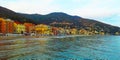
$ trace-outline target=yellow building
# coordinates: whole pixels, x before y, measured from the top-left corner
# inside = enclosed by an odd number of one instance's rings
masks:
[[[50,33],[50,27],[44,24],[40,24],[35,26],[35,30],[37,34],[45,34],[49,35]]]
[[[21,24],[18,24],[14,23],[15,31],[15,32],[21,34],[19,33],[23,33],[27,30],[25,30],[25,25]]]
[[[65,29],[60,27],[58,28],[59,30],[59,34],[65,34]]]
[[[71,28],[71,34],[73,35],[77,34],[77,29],[73,28],[72,30]]]
[[[98,34],[102,35],[105,35],[105,33],[103,31]]]
[[[119,35],[119,32],[115,32],[115,35]]]
[[[79,34],[86,35],[88,35],[89,34],[87,30],[83,29],[80,29],[79,32]]]
[[[65,32],[68,36],[70,34],[70,30],[68,29],[66,29]]]

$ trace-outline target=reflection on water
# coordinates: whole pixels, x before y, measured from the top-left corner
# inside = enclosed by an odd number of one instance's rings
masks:
[[[0,58],[6,60],[6,59],[13,60],[28,60],[33,59],[33,60],[35,59],[40,60],[38,59],[43,60],[94,60],[92,59],[97,60],[118,60],[120,56],[120,36],[76,36],[78,37],[74,37],[58,38],[53,38],[45,40],[44,39],[40,40],[31,40],[22,38],[17,40],[3,40],[5,41],[1,40],[0,43]]]

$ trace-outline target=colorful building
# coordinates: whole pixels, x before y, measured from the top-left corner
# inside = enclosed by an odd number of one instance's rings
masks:
[[[64,32],[66,32],[64,28],[59,27],[58,30],[58,34],[61,35],[65,35],[66,33]]]
[[[74,28],[70,30],[71,34],[73,35],[77,34],[77,29]]]
[[[65,29],[65,34],[70,35],[70,29]]]
[[[6,26],[5,19],[1,18],[0,18],[0,33],[1,33],[5,34],[6,32],[6,27],[5,24]]]
[[[35,30],[37,34],[45,35],[49,35],[50,33],[50,27],[44,24],[40,24],[35,26]]]
[[[85,35],[89,35],[89,32],[88,31],[84,29],[80,29],[79,32],[79,34]]]
[[[14,25],[14,21],[10,20],[11,19],[6,19],[5,23],[6,21],[6,33],[14,33],[14,28],[15,30]]]
[[[52,27],[52,33],[50,34],[54,35],[58,35],[58,33],[59,29],[56,27]]]
[[[0,18],[0,33],[6,34],[7,33],[13,33],[14,31],[14,21],[10,20],[11,19],[6,19]]]
[[[26,29],[24,24],[21,24],[17,22],[17,24],[15,21],[14,25],[15,29],[15,33],[20,33],[18,34],[22,33],[22,35],[25,31],[26,33]]]
[[[35,30],[35,25],[31,23],[24,23],[26,32],[29,33],[33,33]]]

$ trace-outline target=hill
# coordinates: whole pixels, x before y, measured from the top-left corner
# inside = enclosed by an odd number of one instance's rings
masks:
[[[0,6],[0,17],[4,18],[8,18],[14,20],[14,21],[18,21],[22,23],[27,22],[34,22],[32,20],[21,15],[13,11],[6,8]]]
[[[120,28],[118,27],[103,23],[95,20],[83,18],[78,16],[72,16],[65,13],[60,12],[56,12],[45,15],[35,14],[31,14],[17,13],[13,11],[3,7],[0,7],[0,17],[13,19],[15,21],[24,22],[22,23],[26,22],[30,22],[36,24],[45,24],[57,27],[69,28],[67,27],[71,28],[84,29],[91,31],[92,29],[92,31],[94,30],[99,31],[103,31],[109,34],[114,34],[116,32],[120,32]]]
[[[53,12],[55,13],[51,13],[46,15],[32,14],[31,15],[25,14],[20,14],[26,17],[27,18],[34,19],[34,23],[35,21],[37,25],[38,24],[41,23],[51,25],[52,23],[52,26],[60,27],[64,27],[67,25],[65,24],[66,25],[62,24],[62,25],[59,23],[69,23],[70,24],[69,27],[71,28],[75,27],[79,29],[83,28],[87,30],[91,30],[92,28],[92,30],[101,31],[105,31],[107,33],[113,34],[118,31],[120,31],[120,28],[118,27],[103,23],[95,20],[83,18],[78,16],[72,16],[65,13],[59,12]]]

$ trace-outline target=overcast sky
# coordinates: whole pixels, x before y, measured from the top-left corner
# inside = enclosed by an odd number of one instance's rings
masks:
[[[94,19],[110,24],[117,26],[120,26],[120,19],[117,18],[120,18],[120,0],[0,0],[0,6],[2,6],[17,12],[25,13],[34,14],[36,13],[41,14],[48,14],[52,12],[62,12],[72,15],[76,15],[86,18]],[[110,20],[108,19],[111,18]]]

